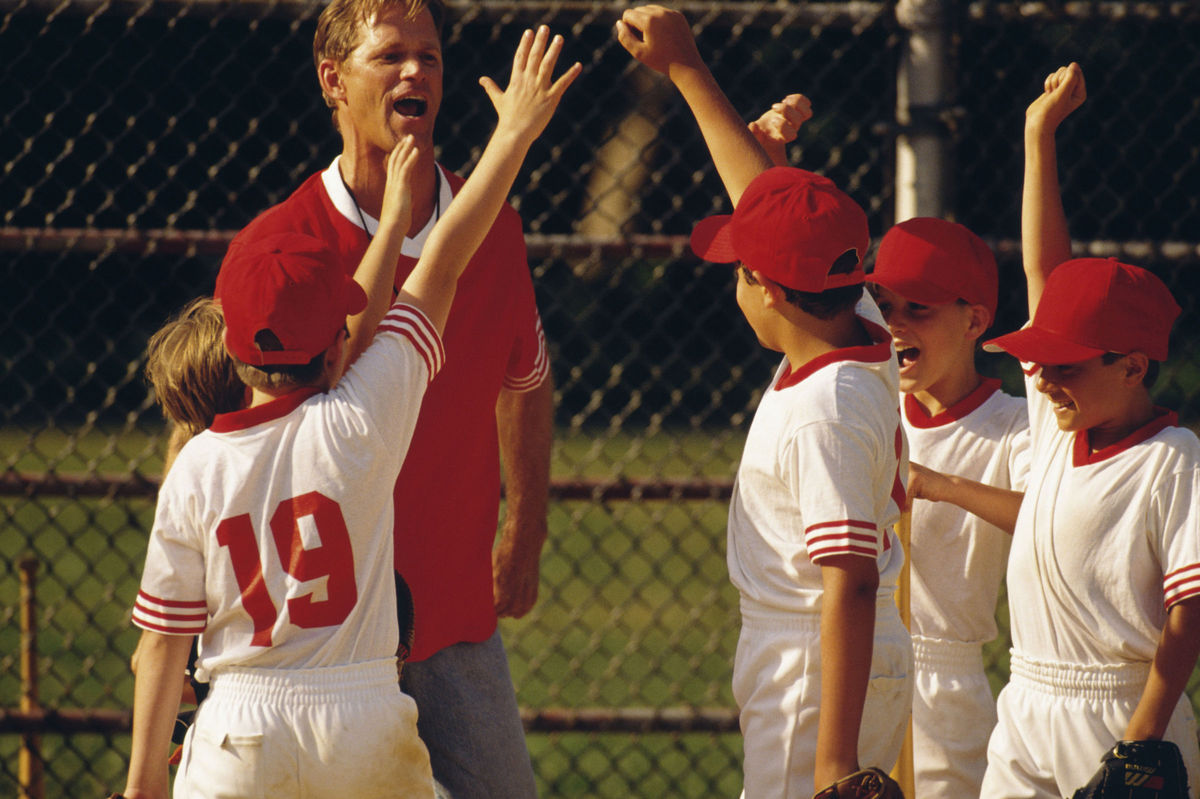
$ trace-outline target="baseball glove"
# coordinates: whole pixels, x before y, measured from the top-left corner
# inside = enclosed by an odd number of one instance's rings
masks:
[[[1101,767],[1088,784],[1074,793],[1072,799],[1187,799],[1189,794],[1187,772],[1179,749],[1173,742],[1159,740],[1120,741],[1101,759]]]
[[[905,799],[898,783],[886,773],[876,767],[870,767],[845,776],[816,794],[813,799]]]

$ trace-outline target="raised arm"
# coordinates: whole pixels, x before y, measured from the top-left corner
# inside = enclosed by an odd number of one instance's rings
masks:
[[[802,124],[812,117],[811,101],[804,94],[790,94],[780,101],[775,103],[756,120],[749,124],[749,129],[775,166],[788,166],[787,145],[794,141]]]
[[[536,33],[526,30],[515,53],[509,87],[503,91],[488,77],[481,78],[480,82],[497,110],[498,123],[478,164],[430,235],[416,266],[402,286],[400,294],[404,300],[422,309],[439,331],[443,329],[452,302],[458,279],[494,221],[504,202],[530,146],[551,118],[564,92],[582,70],[577,62],[555,81],[551,80],[557,59],[563,47],[562,36],[551,38],[547,26],[540,26]]]
[[[638,61],[667,76],[680,92],[692,111],[731,201],[736,206],[744,190],[756,176],[772,166],[771,161],[726,97],[699,55],[687,21],[678,11],[651,5],[626,10],[616,25],[618,42]]]
[[[395,271],[405,236],[411,220],[412,200],[412,177],[417,161],[418,151],[413,136],[407,135],[397,144],[389,155],[386,168],[387,174],[378,229],[354,274],[354,279],[363,287],[369,302],[362,312],[347,319],[351,364],[370,345],[376,329],[392,304]]]
[[[1036,310],[1047,276],[1056,266],[1070,258],[1070,239],[1059,186],[1055,134],[1060,123],[1086,100],[1086,89],[1082,71],[1077,63],[1071,63],[1048,76],[1044,83],[1044,92],[1027,108],[1024,134],[1025,142],[1025,158],[1021,224],[1023,261],[1027,279],[1030,319]]]

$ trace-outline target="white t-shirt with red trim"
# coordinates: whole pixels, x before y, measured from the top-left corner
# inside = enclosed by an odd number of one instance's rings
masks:
[[[398,638],[392,552],[393,486],[405,456],[426,388],[440,368],[445,356],[437,330],[417,308],[397,303],[389,310],[369,347],[331,391],[299,390],[261,406],[218,416],[212,427],[187,443],[165,479],[160,493],[133,620],[140,628],[168,634],[200,635],[198,671],[202,676],[226,666],[299,669],[351,664],[395,656]]]
[[[895,587],[904,557],[892,528],[904,503],[907,460],[898,409],[898,373],[891,338],[873,301],[865,293],[856,310],[874,344],[835,350],[793,371],[785,357],[763,397],[750,426],[729,510],[727,559],[731,578],[744,602],[779,611],[819,612],[823,590],[820,561],[828,556],[850,554],[874,559],[879,567],[881,588]]]
[[[1000,583],[1003,578],[1011,541],[1010,534],[948,502],[934,503],[917,500],[912,509],[911,624],[913,634],[949,641],[981,644],[997,637],[995,614]],[[912,395],[902,396],[902,414],[911,460],[936,471],[953,474],[996,487],[1023,492],[1029,468],[1028,417],[1025,398],[1004,394],[997,379],[984,379],[977,389],[943,412],[931,417]]]
[[[1152,421],[1116,444],[1092,453],[1087,432],[1069,433],[1058,429],[1049,400],[1035,388],[1036,373],[1025,363],[1032,451],[1029,481],[1017,523],[1008,567],[1008,591],[1014,649],[1027,658],[1088,665],[1152,661],[1170,605],[1200,593],[1200,441],[1191,431],[1177,426],[1176,414],[1160,408]]]
[[[527,259],[522,223],[514,209],[505,205],[461,276],[443,334],[447,366],[430,386],[395,491],[395,569],[405,577],[412,594],[415,615],[414,644],[409,661],[422,660],[450,644],[485,641],[496,630],[492,570],[492,549],[497,529],[501,485],[499,448],[495,408],[501,390],[527,391],[541,386],[549,375],[549,360]],[[353,275],[377,227],[377,220],[359,210],[340,176],[338,158],[327,169],[308,178],[289,198],[260,215],[235,237],[228,252],[273,232],[296,231],[319,237],[333,250],[338,267]],[[394,279],[399,288],[414,267],[430,230],[464,182],[440,167],[436,213],[424,230],[405,240]]]

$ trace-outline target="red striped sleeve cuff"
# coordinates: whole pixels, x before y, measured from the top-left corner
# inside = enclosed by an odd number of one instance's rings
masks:
[[[506,374],[504,379],[503,386],[507,390],[519,392],[529,391],[541,385],[549,373],[549,361],[546,342],[540,316],[537,316],[535,327],[535,334],[537,342],[537,349],[532,370],[526,375],[522,377],[515,377]]]
[[[195,635],[203,632],[207,623],[207,606],[205,600],[191,601],[168,600],[156,597],[140,590],[133,609],[132,618],[135,625],[144,629],[162,633],[184,635]]]
[[[444,364],[445,354],[442,340],[436,329],[426,316],[414,306],[397,303],[388,311],[377,330],[397,333],[409,339],[426,364],[428,373],[428,380],[432,381]]]
[[[872,558],[878,558],[881,544],[878,526],[872,522],[856,520],[839,520],[820,523],[809,526],[805,531],[805,541],[810,560],[815,564],[824,558],[837,555],[853,555]]]
[[[1194,564],[1171,572],[1164,576],[1164,605],[1168,609],[1179,602],[1200,595],[1200,564]]]

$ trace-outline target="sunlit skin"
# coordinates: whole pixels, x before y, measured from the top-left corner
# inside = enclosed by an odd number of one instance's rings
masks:
[[[1135,352],[1121,357],[1112,364],[1104,364],[1101,355],[1079,363],[1062,365],[1034,365],[1040,369],[1034,386],[1050,400],[1059,429],[1068,432],[1089,431],[1089,443],[1093,451],[1114,444],[1150,421],[1154,414],[1152,401],[1142,382],[1149,362],[1144,354]]]
[[[323,59],[317,69],[324,92],[336,102],[338,127],[344,141],[340,172],[365,212],[377,217],[382,206],[386,157],[405,135],[411,134],[421,159],[414,174],[412,231],[422,229],[432,212],[434,192],[433,139],[434,126],[443,96],[443,61],[439,35],[428,9],[407,20],[402,9],[390,7],[361,29],[361,41],[342,62]]]
[[[755,333],[760,344],[767,349],[778,352],[782,350],[780,346],[772,343],[773,339],[768,328],[766,313],[766,299],[762,283],[751,282],[750,273],[744,266],[739,265],[734,269],[736,284],[735,295],[737,303],[747,322]]]
[[[871,285],[872,292],[890,330],[899,360],[900,390],[912,395],[930,415],[937,415],[963,399],[980,384],[981,379],[974,366],[974,345],[990,324],[990,314],[984,306],[957,302],[935,305],[925,305],[912,302],[883,286]]]

